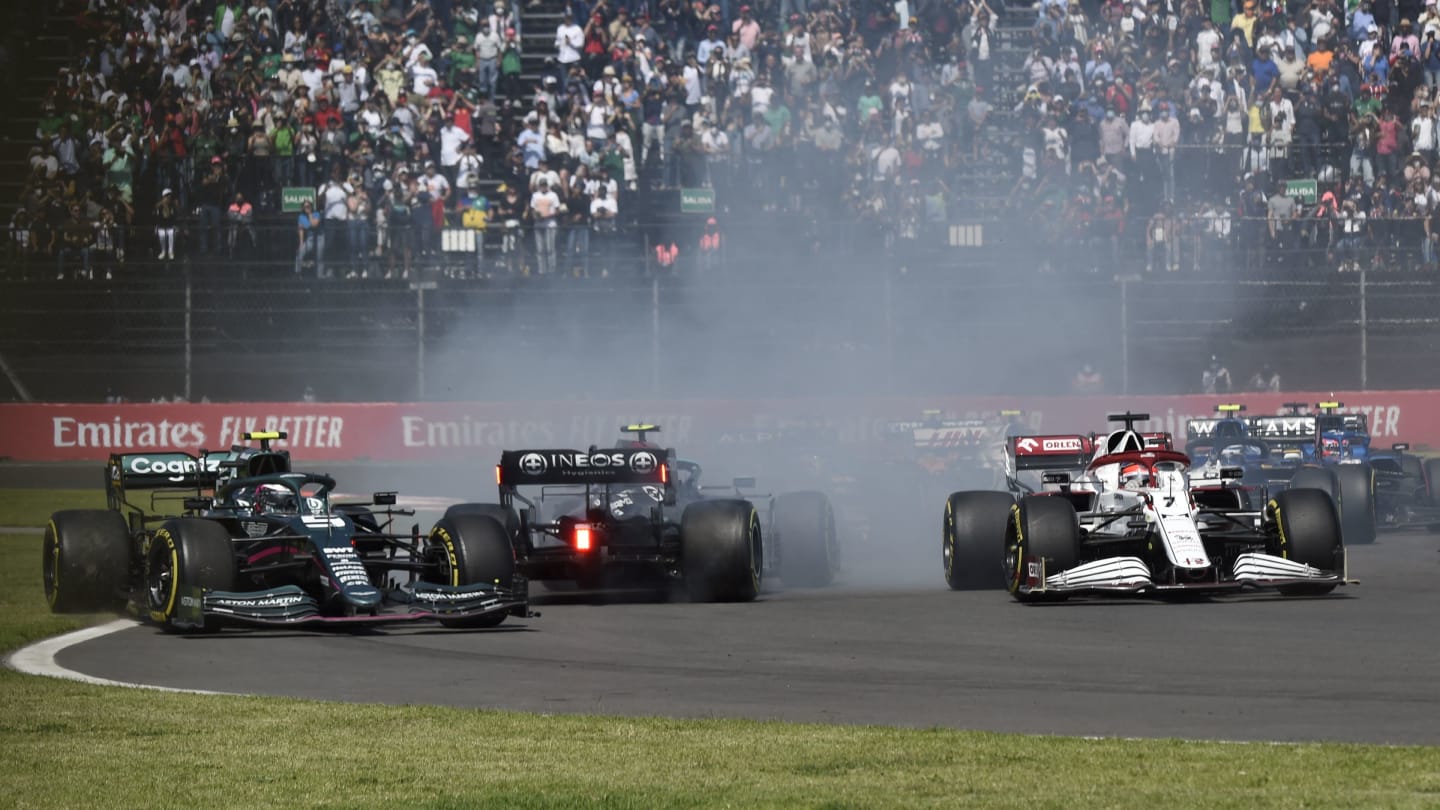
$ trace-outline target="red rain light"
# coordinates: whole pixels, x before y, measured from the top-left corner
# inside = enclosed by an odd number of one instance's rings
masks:
[[[659,468],[661,484],[668,484],[668,465],[662,463]]]
[[[580,524],[575,527],[574,534],[574,538],[575,548],[579,551],[589,551],[592,547],[591,529],[588,525]]]
[[[501,467],[498,463],[495,467],[495,476],[496,484],[498,485],[502,484]]]

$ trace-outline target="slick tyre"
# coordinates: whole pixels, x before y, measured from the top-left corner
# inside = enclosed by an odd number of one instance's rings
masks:
[[[692,503],[683,511],[681,523],[682,568],[686,589],[693,602],[747,602],[756,599],[760,591],[764,555],[760,520],[753,504],[743,500],[711,500]]]
[[[1425,460],[1423,469],[1426,490],[1432,506],[1440,506],[1440,458]]]
[[[485,503],[463,503],[450,506],[444,514],[445,518],[457,517],[463,515],[480,515],[492,517],[504,527],[512,542],[518,537],[520,525],[518,515],[514,509],[505,507],[499,504]]]
[[[785,585],[792,587],[824,587],[832,583],[838,570],[839,553],[833,508],[827,496],[820,492],[805,491],[777,495],[771,506],[768,540],[780,561],[779,574]]]
[[[1292,489],[1274,494],[1267,503],[1264,514],[1267,535],[1267,553],[1327,571],[1342,572],[1344,567],[1344,555],[1341,520],[1333,500],[1320,490],[1312,488]],[[1288,596],[1325,594],[1335,589],[1335,584],[1301,584],[1279,588],[1282,594]]]
[[[1024,602],[1046,601],[1058,597],[1041,593],[1027,593],[1023,591],[1030,563],[1043,563],[1043,572],[1048,576],[1075,567],[1079,558],[1079,530],[1076,512],[1069,502],[1061,498],[1049,496],[1026,496],[1012,506],[1005,529],[1004,558],[1007,588],[1015,599]]]
[[[500,522],[486,514],[461,513],[442,517],[432,529],[427,542],[427,555],[435,566],[435,582],[454,587],[486,583],[506,588],[514,587],[516,564],[510,537]],[[503,623],[508,613],[495,612],[479,616],[441,620],[441,624],[448,627],[494,627]]]
[[[1005,583],[1004,556],[1007,524],[1015,501],[1008,493],[989,491],[971,491],[952,493],[946,502],[942,531],[942,558],[946,582],[952,590],[999,588]]]
[[[160,527],[150,541],[145,558],[145,593],[149,618],[167,631],[213,631],[218,629],[217,621],[202,616],[200,602],[205,591],[234,589],[238,576],[238,566],[230,533],[219,523],[207,520],[183,518],[168,521]]]
[[[128,529],[124,519],[118,512],[106,510],[69,510],[54,513],[46,528],[42,545],[42,570],[45,595],[52,612],[63,613],[118,610],[124,607],[131,568],[131,546]]]
[[[1376,538],[1376,526],[1375,471],[1369,463],[1338,465],[1332,468],[1338,483],[1340,495],[1338,505],[1344,542],[1351,545],[1374,543]]]

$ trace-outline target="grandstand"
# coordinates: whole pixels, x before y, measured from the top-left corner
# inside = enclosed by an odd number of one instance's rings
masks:
[[[0,279],[6,290],[0,352],[38,381],[36,396],[93,398],[117,357],[86,354],[81,346],[115,346],[139,376],[158,376],[130,396],[174,395],[172,354],[183,344],[231,360],[273,351],[247,335],[277,335],[294,319],[344,325],[295,331],[324,354],[342,354],[365,342],[350,331],[413,334],[428,307],[432,326],[466,315],[435,310],[469,299],[491,319],[538,301],[658,300],[688,286],[719,296],[766,296],[765,284],[836,286],[884,312],[851,341],[870,367],[896,369],[894,343],[964,341],[966,333],[906,334],[906,296],[943,302],[979,283],[997,309],[1035,299],[1039,281],[1053,300],[1100,314],[1074,323],[1071,334],[1116,322],[1205,356],[1219,343],[1247,342],[1252,352],[1305,357],[1304,341],[1320,334],[1358,370],[1361,335],[1425,345],[1440,254],[1440,176],[1430,177],[1440,146],[1440,104],[1426,78],[1440,77],[1440,13],[1356,8],[1204,5],[1196,1],[897,4],[872,0],[690,4],[667,0],[493,2],[193,2],[169,8],[119,0],[10,4],[1,64],[14,106],[0,149],[0,207],[9,226]],[[1161,330],[1120,301],[1190,302]],[[815,293],[800,296],[817,319],[853,317]],[[315,221],[297,227],[299,201],[314,197]],[[1110,347],[1074,345],[1057,366]],[[496,53],[493,95],[481,62]],[[556,45],[574,20],[578,47]],[[45,372],[87,363],[95,374]],[[337,382],[336,397],[369,396]],[[282,351],[259,365],[291,365]]]

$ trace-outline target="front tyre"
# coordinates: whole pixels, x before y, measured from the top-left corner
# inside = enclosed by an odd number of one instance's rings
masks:
[[[436,565],[437,583],[456,587],[485,583],[508,589],[514,586],[516,565],[513,547],[506,529],[493,516],[477,513],[448,514],[435,524],[427,540],[427,555]],[[439,620],[444,627],[488,628],[500,625],[508,614],[504,612],[495,612],[477,616]]]
[[[788,587],[823,587],[832,583],[838,569],[839,553],[833,508],[827,496],[820,492],[806,491],[777,495],[771,506],[769,540],[780,561],[780,576]]]
[[[711,500],[694,502],[685,508],[681,521],[682,568],[686,587],[692,601],[745,602],[756,600],[761,586],[761,568],[764,557],[759,517],[753,505],[745,500]]]
[[[1368,544],[1376,542],[1376,530],[1375,471],[1371,464],[1364,462],[1357,464],[1342,464],[1332,468],[1339,486],[1339,511],[1344,541],[1348,544]]]
[[[1026,592],[1023,588],[1029,575],[1029,564],[1036,564],[1047,577],[1076,566],[1079,559],[1079,529],[1077,515],[1072,505],[1062,497],[1030,495],[1024,497],[1012,506],[1005,530],[1005,548],[1004,557],[1007,588],[1017,601],[1034,602],[1052,598],[1043,593]]]
[[[1004,567],[1000,564],[1004,557],[1006,529],[1015,500],[1009,494],[995,491],[954,492],[947,498],[942,529],[942,560],[947,584],[952,590],[997,588],[1004,583]]]
[[[42,545],[42,571],[45,596],[53,613],[119,610],[125,605],[131,567],[129,531],[124,519],[118,512],[107,510],[68,510],[54,513],[46,527]]]
[[[150,539],[145,558],[145,589],[149,617],[168,632],[191,630],[215,631],[219,625],[212,619],[206,619],[202,612],[204,591],[234,589],[238,576],[238,566],[231,536],[223,525],[209,520],[183,518],[166,521]]]
[[[1329,572],[1343,572],[1344,562],[1341,521],[1333,500],[1320,489],[1305,488],[1281,491],[1268,500],[1264,514],[1267,537],[1267,553]],[[1302,584],[1282,586],[1279,591],[1286,596],[1329,594],[1336,586],[1332,583]]]

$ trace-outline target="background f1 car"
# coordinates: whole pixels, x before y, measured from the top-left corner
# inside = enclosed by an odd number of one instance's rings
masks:
[[[446,515],[486,515],[507,524],[519,569],[529,579],[572,582],[587,590],[627,584],[649,585],[682,583],[694,601],[749,601],[757,597],[765,574],[778,574],[788,585],[819,586],[831,583],[839,564],[834,515],[827,497],[820,492],[799,492],[770,496],[746,495],[754,480],[742,477],[723,487],[701,486],[701,466],[645,441],[645,434],[659,429],[652,425],[634,425],[623,429],[640,437],[615,448],[517,450],[504,452],[496,468],[499,504],[457,504]]]
[[[212,630],[226,623],[265,625],[344,624],[434,620],[451,627],[499,625],[507,615],[529,616],[526,579],[518,575],[504,529],[487,517],[453,516],[441,520],[424,536],[416,525],[405,535],[390,532],[392,520],[414,512],[395,508],[395,493],[377,493],[370,503],[331,505],[329,498],[336,481],[325,475],[291,472],[288,453],[270,450],[269,441],[287,438],[284,432],[247,433],[244,438],[261,442],[260,449],[238,446],[225,453],[171,453],[112,455],[105,472],[109,509],[56,512],[44,535],[43,572],[46,597],[55,612],[129,608],[132,613],[173,630]],[[148,503],[142,506],[129,500],[136,491],[149,491]]]
[[[1377,529],[1398,529],[1419,526],[1440,527],[1440,459],[1425,460],[1408,452],[1409,444],[1395,443],[1388,451],[1372,449],[1366,414],[1344,412],[1343,402],[1317,402],[1316,413],[1307,414],[1290,404],[1292,413],[1282,416],[1255,417],[1250,420],[1250,434],[1274,447],[1283,443],[1292,462],[1287,474],[1267,471],[1271,481],[1295,487],[1320,488],[1330,493],[1340,512],[1346,544],[1373,543]]]
[[[1225,469],[1220,483],[1195,487],[1188,478],[1189,456],[1171,449],[1169,436],[1144,437],[1132,428],[1148,415],[1126,413],[1109,417],[1125,426],[1098,441],[1082,435],[1018,437],[1011,442],[1011,492],[956,492],[946,502],[942,545],[947,583],[956,588],[1002,581],[1017,600],[1032,601],[1082,594],[1166,594],[1223,593],[1251,587],[1275,587],[1284,595],[1324,594],[1345,582],[1345,555],[1335,503],[1322,490],[1293,488],[1271,496],[1262,509],[1247,509],[1238,487],[1241,469]],[[1038,485],[1022,481],[1020,475],[1039,476]]]

